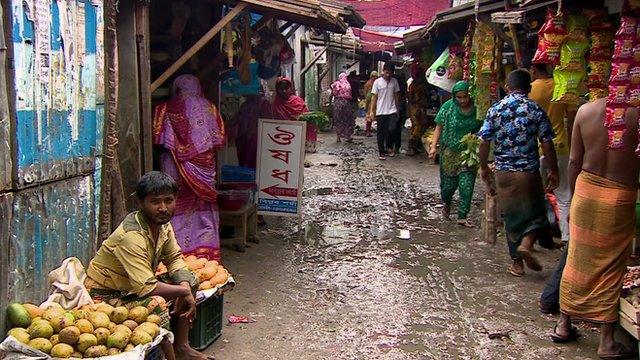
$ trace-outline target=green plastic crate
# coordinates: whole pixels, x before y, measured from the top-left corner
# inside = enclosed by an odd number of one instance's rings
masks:
[[[222,334],[223,310],[223,295],[216,295],[218,296],[213,296],[197,305],[196,315],[193,326],[190,331],[189,340],[191,347],[197,350],[203,350],[217,339]]]

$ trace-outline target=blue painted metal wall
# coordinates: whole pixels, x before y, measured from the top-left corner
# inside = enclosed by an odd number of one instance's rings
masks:
[[[98,211],[100,202],[99,193],[105,107],[103,12],[101,0],[10,0],[4,21],[10,22],[13,56],[14,102],[11,107],[14,111],[14,175],[11,189],[0,193],[0,267],[0,310],[10,301],[27,301],[37,303],[45,299],[48,292],[46,275],[69,256],[78,257],[86,265],[95,252]],[[2,333],[4,311],[0,311],[0,333]]]
[[[21,189],[31,185],[93,172],[97,145],[102,142],[99,131],[103,124],[103,119],[97,116],[98,110],[104,103],[103,57],[98,48],[102,49],[102,13],[101,2],[49,0],[11,0],[12,32],[15,67],[16,112],[17,172],[16,186]]]

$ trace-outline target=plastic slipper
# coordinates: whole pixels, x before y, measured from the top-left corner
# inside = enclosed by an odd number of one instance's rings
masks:
[[[574,341],[578,339],[581,335],[579,331],[575,326],[571,325],[571,327],[570,332],[568,336],[562,336],[558,335],[556,331],[557,329],[557,325],[556,325],[553,330],[553,334],[551,334],[551,338],[554,343],[566,343]]]
[[[525,275],[524,271],[520,272],[516,271],[513,267],[513,265],[510,265],[507,269],[507,273],[515,277],[521,277]]]
[[[462,226],[464,227],[471,228],[475,228],[475,225],[470,222],[471,221],[464,219],[466,220],[459,220],[458,219],[457,224]]]
[[[618,344],[618,351],[614,354],[598,354],[599,358],[602,359],[606,360],[613,359],[622,359],[635,358],[636,356],[634,349],[630,349],[625,346],[621,344]]]
[[[524,261],[529,268],[535,271],[541,271],[542,267],[538,261],[538,259],[534,257],[530,251],[525,249],[520,246],[517,250],[518,254],[521,255]]]

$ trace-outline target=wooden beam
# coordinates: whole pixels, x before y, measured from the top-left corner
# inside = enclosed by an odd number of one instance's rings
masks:
[[[301,71],[300,76],[301,78],[310,70],[311,66],[315,65],[316,63],[320,58],[327,50],[329,46],[325,45],[314,57]]]
[[[247,3],[241,2],[234,6],[234,8],[228,13],[210,30],[189,49],[157,79],[151,84],[150,90],[152,93],[163,83],[167,80],[189,60],[194,55],[221,31],[223,27],[229,23],[243,10],[247,7]]]
[[[288,32],[284,35],[285,39],[289,39],[296,31],[297,30],[303,25],[299,24],[295,24],[287,31]]]
[[[497,25],[492,22],[490,16],[486,14],[479,14],[479,20],[491,28],[492,31],[500,38],[507,43],[513,48],[514,48],[514,41],[503,31],[501,27]]]
[[[284,25],[279,28],[279,31],[282,33],[284,31],[292,25],[293,25],[293,22],[289,21],[284,24]]]
[[[256,22],[252,27],[252,32],[255,33],[262,29],[265,26],[273,19],[273,17],[268,15],[264,15],[261,19]]]
[[[150,55],[149,44],[150,40],[149,31],[149,7],[148,3],[137,1],[135,3],[135,23],[138,61],[138,67],[140,96],[139,107],[141,128],[140,141],[142,145],[142,151],[141,168],[143,173],[151,171],[153,166],[153,157],[152,148],[153,144],[152,123],[151,93],[149,84],[151,80],[150,67]]]

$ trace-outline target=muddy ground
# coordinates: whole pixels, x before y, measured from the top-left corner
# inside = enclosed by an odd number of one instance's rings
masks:
[[[207,350],[219,359],[595,359],[598,335],[590,325],[581,325],[583,337],[575,344],[555,345],[548,339],[556,318],[539,314],[537,305],[540,293],[560,255],[560,251],[540,250],[544,271],[536,273],[529,270],[524,278],[514,278],[505,272],[509,259],[505,240],[502,236],[494,248],[479,241],[480,229],[466,229],[440,219],[438,205],[438,167],[427,163],[422,155],[413,157],[401,156],[383,161],[376,159],[375,138],[359,138],[355,144],[336,144],[332,134],[322,134],[318,153],[306,156],[312,166],[305,170],[304,231],[296,234],[296,221],[268,219],[268,225],[260,229],[260,244],[252,244],[244,254],[225,248],[222,259],[237,281],[236,288],[225,295],[223,335]],[[479,181],[471,217],[479,225],[483,188]],[[254,323],[229,325],[226,319],[231,314],[250,316]],[[406,241],[397,237],[399,229],[409,230],[411,238]]]

